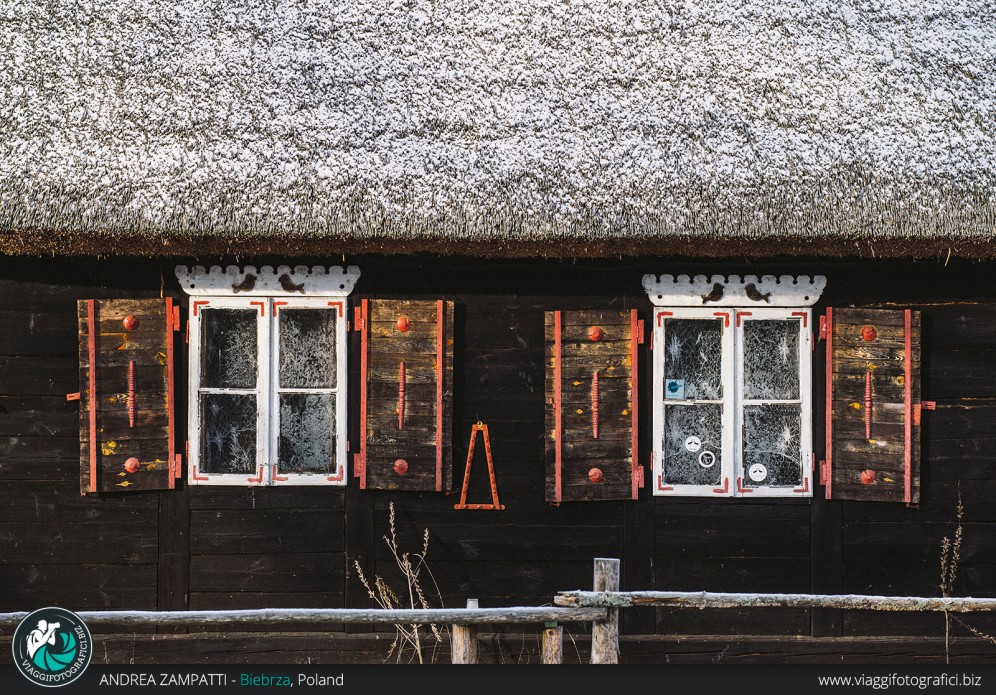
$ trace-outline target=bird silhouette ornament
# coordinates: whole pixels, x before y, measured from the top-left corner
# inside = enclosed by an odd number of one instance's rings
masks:
[[[232,289],[234,293],[247,292],[252,290],[255,286],[257,279],[256,275],[248,273],[242,282],[237,284],[233,284]]]
[[[716,302],[723,298],[724,294],[724,286],[720,283],[714,283],[712,290],[707,294],[701,295],[703,304],[710,302]]]
[[[304,294],[304,283],[296,284],[294,283],[289,275],[285,273],[279,276],[278,280],[283,290],[287,292],[296,292]]]
[[[763,301],[767,303],[770,303],[771,292],[766,293],[762,293],[759,291],[754,283],[749,283],[745,285],[745,291],[748,298],[753,301]]]

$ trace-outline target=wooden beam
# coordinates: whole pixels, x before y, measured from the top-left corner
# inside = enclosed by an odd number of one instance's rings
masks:
[[[475,624],[452,624],[451,628],[451,664],[478,664],[478,630]],[[467,610],[478,610],[478,599],[467,599]]]
[[[459,609],[261,609],[218,611],[78,611],[77,615],[87,623],[119,625],[243,625],[269,623],[288,625],[321,622],[394,625],[399,624],[460,623],[465,624],[571,622],[584,622],[604,620],[607,613],[604,608],[506,607],[507,608]],[[27,616],[27,612],[0,613],[0,625],[16,625]]]
[[[563,627],[549,622],[544,628],[541,641],[541,664],[559,664],[563,663]]]
[[[604,619],[594,621],[592,629],[592,646],[590,664],[617,664],[619,660],[619,641],[618,608],[610,607]],[[620,571],[620,559],[594,558],[594,593],[607,592],[618,592]]]
[[[945,598],[850,595],[775,594],[647,591],[624,592],[612,591],[576,592],[560,592],[554,600],[555,605],[577,607],[604,607],[610,610],[627,607],[734,608],[784,607],[799,608],[837,608],[841,609],[891,611],[981,612],[996,611],[996,598],[949,597]]]

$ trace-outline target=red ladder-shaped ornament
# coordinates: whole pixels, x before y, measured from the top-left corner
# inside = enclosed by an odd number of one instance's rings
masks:
[[[454,505],[455,510],[504,510],[505,506],[500,504],[498,494],[487,425],[481,422],[472,425],[468,454],[461,492],[460,502]],[[467,504],[467,497],[475,445],[478,432],[483,432],[484,445],[489,474],[492,499],[492,504]]]

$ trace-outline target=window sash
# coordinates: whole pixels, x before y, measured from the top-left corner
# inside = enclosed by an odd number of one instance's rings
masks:
[[[812,359],[811,308],[773,308],[759,309],[751,308],[749,314],[738,312],[737,319],[736,361],[737,397],[736,416],[738,483],[735,487],[736,496],[767,497],[786,497],[811,496],[813,487],[812,480],[812,386],[811,367]],[[744,449],[746,444],[744,434],[745,406],[787,405],[796,406],[800,409],[800,425],[798,459],[801,471],[801,481],[798,485],[784,486],[760,485],[753,484],[745,467]],[[799,387],[799,397],[794,399],[747,399],[742,396],[746,391],[744,383],[746,372],[744,364],[744,330],[749,322],[764,320],[795,321],[799,329],[797,376]]]
[[[274,485],[316,485],[345,484],[345,470],[347,434],[345,413],[347,406],[344,395],[348,393],[346,386],[346,354],[345,347],[347,339],[345,316],[346,303],[344,297],[316,297],[312,298],[281,298],[272,313],[271,363],[270,418],[269,429],[270,437],[268,455],[270,474]],[[334,310],[336,339],[335,350],[336,378],[334,387],[327,388],[280,387],[280,311],[296,309],[315,310]],[[332,472],[297,473],[279,470],[279,445],[281,429],[280,395],[299,394],[333,395],[335,447],[335,466]]]

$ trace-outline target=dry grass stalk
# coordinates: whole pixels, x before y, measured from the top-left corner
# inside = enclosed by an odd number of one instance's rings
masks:
[[[941,540],[940,569],[940,589],[942,597],[947,597],[953,594],[954,582],[957,576],[958,566],[963,537],[963,523],[964,509],[959,482],[958,491],[958,499],[956,509],[956,528],[953,540],[946,536]],[[986,639],[996,645],[996,637],[977,629],[945,611],[945,651],[946,663],[950,663],[950,633],[951,619],[955,621],[977,637]]]
[[[439,590],[426,563],[429,546],[429,530],[424,529],[421,553],[409,553],[399,547],[396,530],[394,502],[389,504],[389,534],[383,537],[405,582],[405,588],[398,593],[379,575],[375,576],[372,586],[356,559],[353,563],[358,577],[373,601],[383,609],[416,608],[426,609],[431,608],[421,584],[421,576],[423,571],[429,576],[439,597]],[[395,625],[396,635],[386,656],[385,661],[393,655],[398,663],[402,661],[424,663],[423,638],[428,639],[428,635],[423,635],[424,626],[418,624],[402,625]],[[437,646],[442,642],[442,634],[436,625],[430,623],[429,628]],[[444,607],[440,596],[440,607]],[[398,597],[400,592],[404,598]]]

